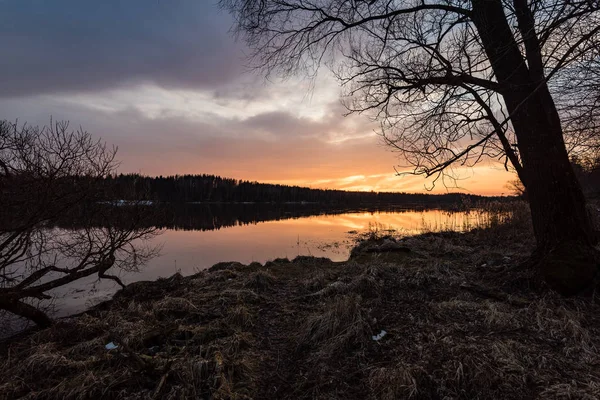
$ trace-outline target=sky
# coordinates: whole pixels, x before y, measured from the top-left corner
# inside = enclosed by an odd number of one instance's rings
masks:
[[[341,88],[328,71],[324,69],[314,81],[300,77],[284,80],[275,77],[268,79],[248,66],[248,49],[230,33],[232,18],[217,7],[216,0],[108,0],[92,2],[77,0],[0,0],[0,118],[36,125],[45,125],[51,120],[69,120],[72,128],[83,128],[94,136],[118,147],[119,171],[154,175],[199,174],[205,173],[246,180],[348,190],[425,192],[432,183],[419,176],[397,176],[394,168],[403,165],[399,155],[383,145],[377,133],[378,124],[364,115],[345,116],[340,100]],[[515,177],[497,164],[486,163],[474,168],[456,171],[460,179],[456,184],[465,192],[488,195],[509,194],[504,184]],[[434,192],[458,191],[438,184]]]

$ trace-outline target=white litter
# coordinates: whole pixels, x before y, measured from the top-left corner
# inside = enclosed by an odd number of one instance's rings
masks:
[[[381,332],[377,335],[372,336],[372,338],[374,341],[378,341],[382,339],[387,333],[385,330],[381,330]]]
[[[105,345],[105,348],[108,350],[112,350],[118,348],[118,345],[113,342],[109,342],[109,343]]]

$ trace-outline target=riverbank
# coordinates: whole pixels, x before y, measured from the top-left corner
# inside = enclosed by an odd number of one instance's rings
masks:
[[[513,223],[465,233],[431,233],[395,240],[375,236],[361,244],[346,263],[301,256],[291,262],[282,258],[263,264],[218,263],[210,270],[186,277],[176,275],[171,278],[133,284],[93,310],[3,346],[0,362],[0,398],[61,399],[104,398],[181,398],[394,399],[401,398],[444,399],[600,398],[600,306],[591,298],[564,298],[547,291],[524,264],[534,244],[529,231]]]

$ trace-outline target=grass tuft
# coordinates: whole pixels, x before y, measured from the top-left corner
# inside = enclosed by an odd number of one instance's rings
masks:
[[[362,308],[361,304],[362,298],[357,295],[343,295],[335,298],[329,303],[326,304],[325,308],[322,312],[309,316],[304,325],[300,339],[300,343],[312,347],[317,347],[326,355],[330,356],[337,352],[352,346],[363,346],[368,340],[372,332],[367,319],[367,311]]]
[[[277,280],[278,279],[267,270],[258,270],[258,271],[251,273],[246,279],[243,284],[244,288],[248,288],[261,292],[269,290],[273,288]]]
[[[254,316],[250,310],[243,304],[239,304],[229,310],[225,318],[225,322],[236,329],[242,331],[248,329],[254,325]]]

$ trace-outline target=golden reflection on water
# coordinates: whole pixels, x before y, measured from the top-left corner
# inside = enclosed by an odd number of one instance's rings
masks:
[[[186,231],[168,230],[156,240],[164,244],[161,256],[151,261],[142,273],[137,275],[149,280],[161,276],[168,276],[178,271],[185,275],[207,268],[220,261],[237,261],[248,264],[253,261],[263,262],[279,257],[293,258],[299,255],[310,255],[330,258],[335,261],[347,260],[350,248],[354,242],[357,233],[363,233],[371,229],[391,230],[398,235],[410,235],[429,231],[452,230],[462,231],[471,227],[483,218],[478,212],[464,213],[451,213],[439,210],[392,212],[368,212],[333,215],[323,215],[276,221],[263,222],[253,225],[238,226],[211,231]]]
[[[460,231],[472,228],[485,221],[485,214],[471,210],[470,214],[433,210],[415,211],[411,210],[402,212],[367,212],[332,215],[321,215],[224,228],[209,231],[167,230],[155,239],[155,244],[163,244],[161,255],[148,263],[141,272],[120,274],[125,283],[143,280],[154,280],[160,277],[168,277],[177,272],[187,275],[206,269],[218,262],[225,261],[238,261],[246,264],[255,261],[263,263],[278,257],[285,257],[292,259],[299,255],[310,255],[320,257],[327,257],[335,261],[342,261],[347,259],[358,233],[363,233],[375,229],[382,231],[392,230],[394,235],[411,235],[430,231],[451,230]],[[79,281],[76,287],[64,287],[64,297],[59,315],[81,311],[91,304],[109,298],[117,288],[112,282],[106,281],[96,283],[96,290],[91,293],[78,291],[83,285],[93,283],[91,277],[84,282]]]

